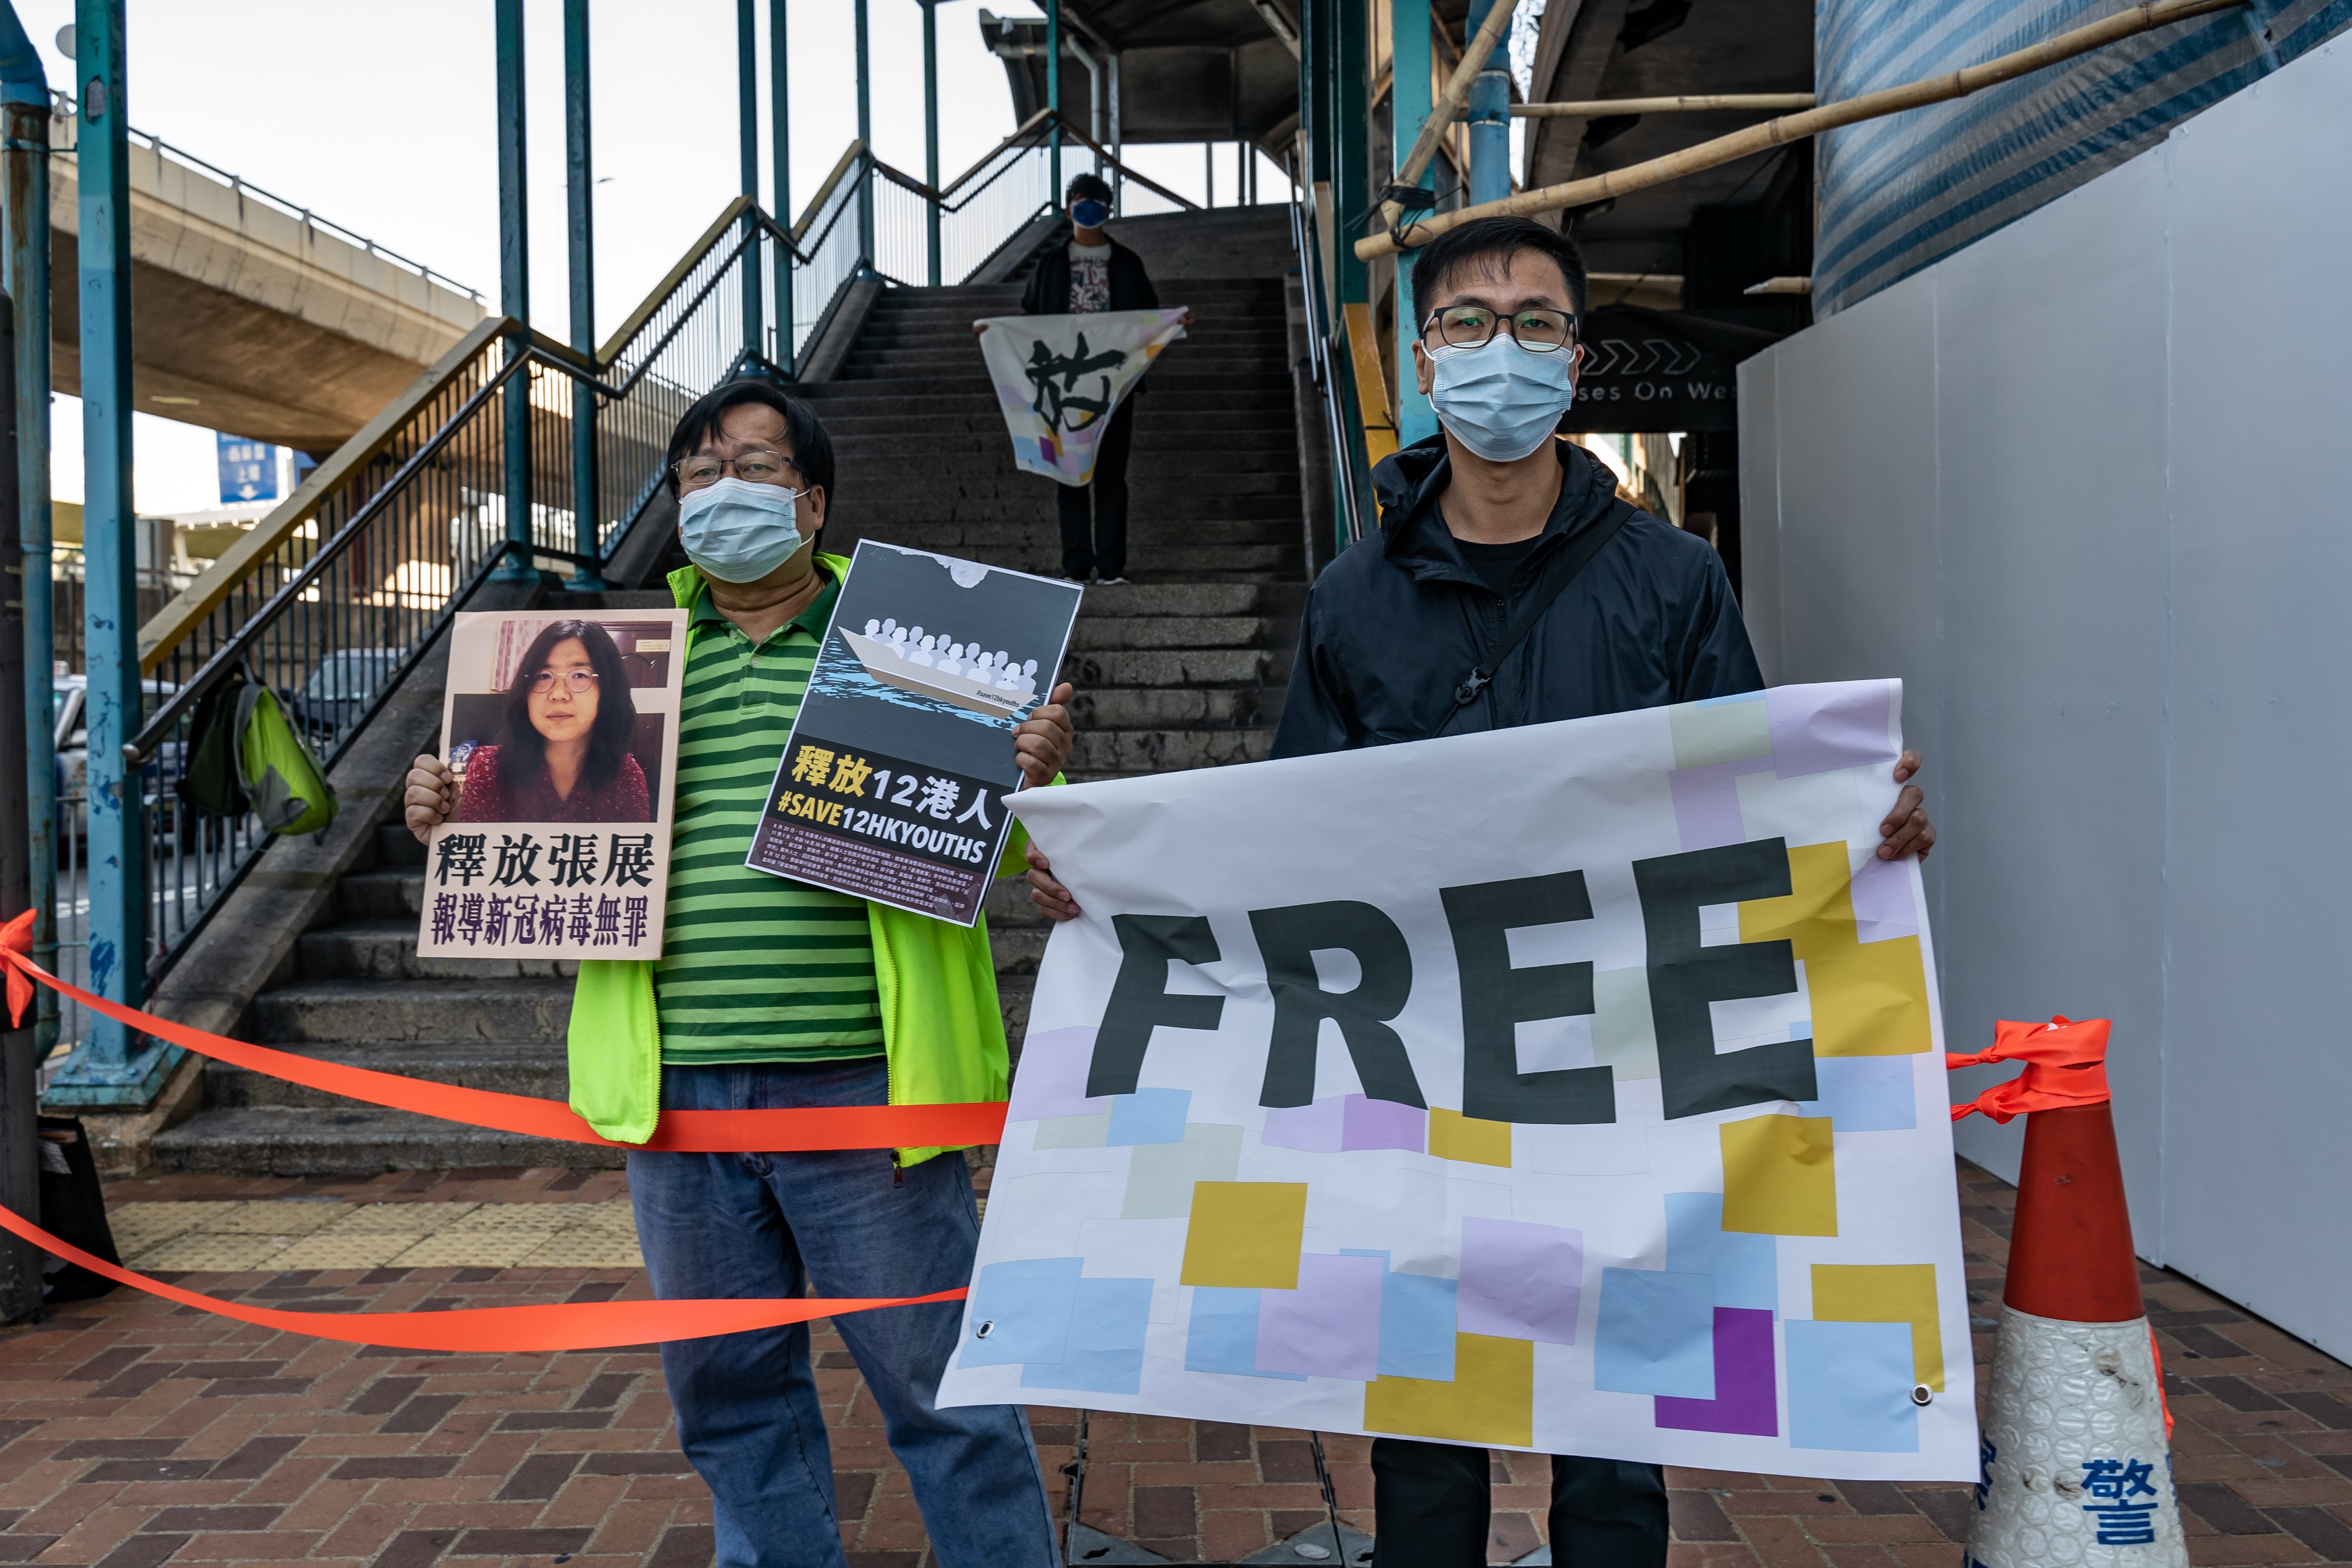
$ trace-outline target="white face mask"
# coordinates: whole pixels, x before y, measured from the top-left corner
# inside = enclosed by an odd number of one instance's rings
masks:
[[[681,543],[691,562],[707,576],[735,584],[756,581],[781,568],[804,542],[797,526],[796,498],[803,494],[776,485],[749,482],[730,476],[682,496],[679,505]]]
[[[1530,352],[1499,330],[1486,345],[1473,348],[1446,345],[1425,350],[1435,365],[1430,399],[1444,426],[1472,453],[1489,461],[1510,462],[1526,457],[1543,444],[1574,399],[1575,350],[1571,347],[1547,352]]]

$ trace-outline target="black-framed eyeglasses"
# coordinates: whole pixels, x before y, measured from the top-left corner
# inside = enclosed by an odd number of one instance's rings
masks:
[[[1456,306],[1433,312],[1421,327],[1425,347],[1433,329],[1443,346],[1475,349],[1488,344],[1498,329],[1505,330],[1524,349],[1532,352],[1553,352],[1573,344],[1576,318],[1566,312],[1538,307],[1504,315],[1479,306]]]
[[[596,687],[600,677],[593,669],[574,668],[562,673],[561,678],[572,695],[583,695]],[[529,682],[529,690],[533,695],[544,695],[551,690],[560,677],[554,670],[541,670]]]
[[[730,459],[700,453],[680,460],[675,466],[682,489],[696,490],[715,484],[731,469],[734,476],[751,483],[782,484],[786,475],[797,472],[791,459],[775,452],[756,450],[741,453]]]

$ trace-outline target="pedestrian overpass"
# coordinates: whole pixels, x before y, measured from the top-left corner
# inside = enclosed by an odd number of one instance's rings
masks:
[[[481,295],[158,139],[132,131],[128,160],[133,354],[131,392],[135,410],[323,455],[341,445],[488,315]],[[80,392],[79,170],[72,100],[59,97],[50,118],[50,342],[55,389]]]

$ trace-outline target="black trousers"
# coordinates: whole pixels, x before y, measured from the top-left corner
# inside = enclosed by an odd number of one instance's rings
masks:
[[[1376,1522],[1375,1568],[1484,1568],[1488,1561],[1490,1476],[1488,1450],[1483,1448],[1381,1437],[1372,1444]],[[1669,1537],[1667,1498],[1661,1467],[1631,1462],[1554,1455],[1549,1525],[1553,1562],[1567,1568],[1664,1568]]]
[[[1063,574],[1081,580],[1091,575],[1111,578],[1124,575],[1126,570],[1128,501],[1126,475],[1132,436],[1135,404],[1132,393],[1113,413],[1097,450],[1092,482],[1087,486],[1056,486],[1063,552]]]

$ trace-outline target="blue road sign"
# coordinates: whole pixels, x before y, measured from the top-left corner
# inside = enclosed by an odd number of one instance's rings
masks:
[[[278,499],[278,448],[273,445],[220,434],[216,436],[221,504],[225,506]]]

